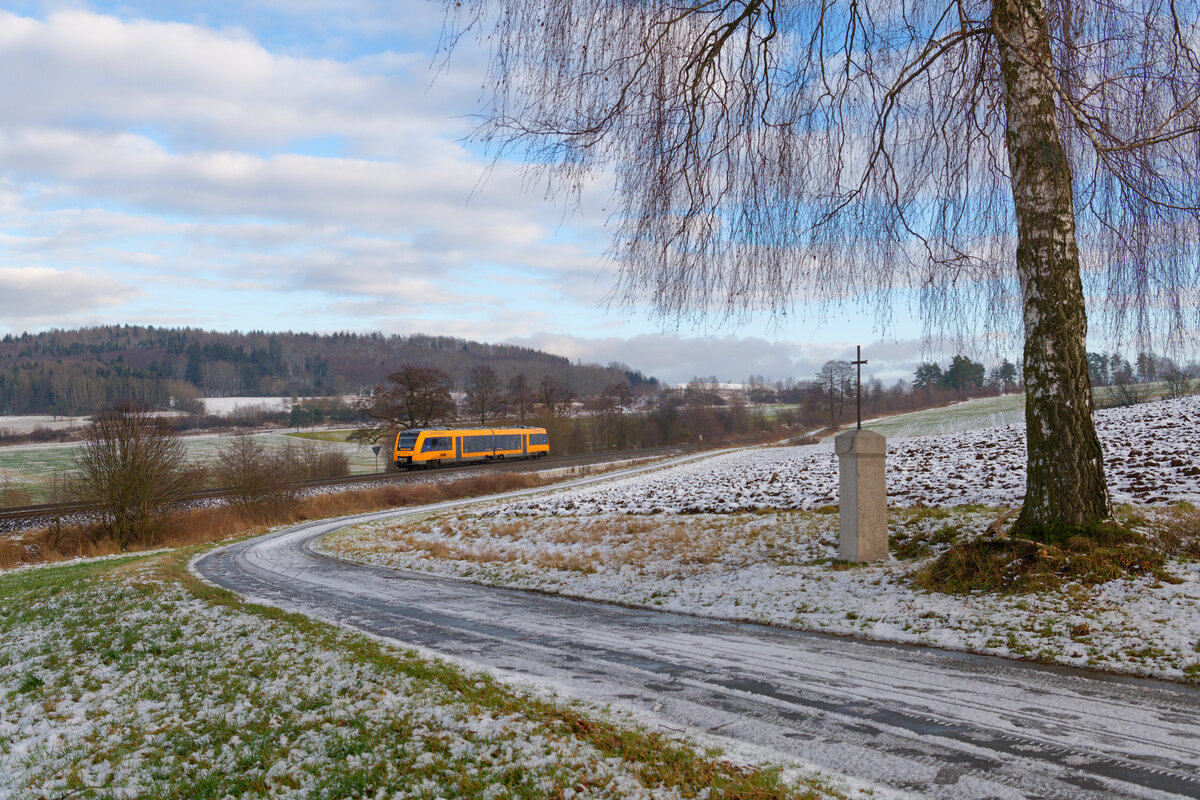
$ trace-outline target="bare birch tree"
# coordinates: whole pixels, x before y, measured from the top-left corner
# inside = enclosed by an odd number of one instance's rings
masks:
[[[446,0],[447,15],[455,37],[474,28],[486,37],[492,54],[491,115],[479,131],[498,157],[516,155],[575,191],[605,169],[616,175],[613,258],[619,268],[618,295],[633,303],[646,299],[667,318],[766,311],[787,315],[795,303],[871,297],[885,322],[889,297],[914,291],[927,324],[957,332],[1005,333],[1021,316],[1028,423],[1027,493],[1018,528],[1089,524],[1111,515],[1085,359],[1086,290],[1116,332],[1155,329],[1179,337],[1194,312],[1200,190],[1200,66],[1194,50],[1198,7],[1165,0],[856,0],[645,0]]]

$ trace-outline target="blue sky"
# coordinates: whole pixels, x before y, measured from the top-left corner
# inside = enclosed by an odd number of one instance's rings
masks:
[[[662,330],[647,309],[609,310],[604,302],[615,281],[599,260],[608,242],[603,210],[608,191],[601,179],[585,191],[576,209],[527,184],[517,164],[491,163],[466,139],[482,95],[483,53],[464,45],[434,78],[441,5],[423,2],[377,3],[366,0],[281,0],[262,3],[8,3],[0,16],[0,183],[0,333],[104,323],[266,330],[419,332],[534,346],[585,361],[621,361],[672,382],[703,374],[737,382],[749,375],[807,378],[828,358],[844,358],[862,343],[881,378],[908,377],[922,355],[945,359],[954,346],[922,350],[921,328],[906,309],[897,309],[895,328],[879,331],[869,310],[853,308],[821,318],[800,309],[786,321]],[[1014,359],[1019,348],[1002,343],[998,349]]]

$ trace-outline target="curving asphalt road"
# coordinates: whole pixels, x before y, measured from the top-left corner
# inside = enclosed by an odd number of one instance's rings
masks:
[[[885,787],[928,798],[1200,798],[1200,689],[1165,682],[1108,676],[987,657],[731,623],[496,588],[347,563],[318,554],[310,548],[316,538],[351,523],[459,506],[464,502],[309,523],[214,551],[192,564],[199,576],[246,596],[556,688],[565,693],[650,714],[664,725],[706,731]]]

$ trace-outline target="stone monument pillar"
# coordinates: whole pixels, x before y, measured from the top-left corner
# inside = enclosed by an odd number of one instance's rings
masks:
[[[835,437],[835,447],[840,463],[839,558],[844,561],[857,562],[882,560],[889,558],[886,503],[885,465],[886,437],[865,429],[845,431]]]

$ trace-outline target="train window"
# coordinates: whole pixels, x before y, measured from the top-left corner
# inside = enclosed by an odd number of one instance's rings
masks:
[[[397,445],[397,449],[405,450],[413,448],[421,432],[420,430],[403,431],[399,435]]]
[[[464,438],[464,452],[473,453],[490,452],[492,449],[492,436],[468,436]]]

